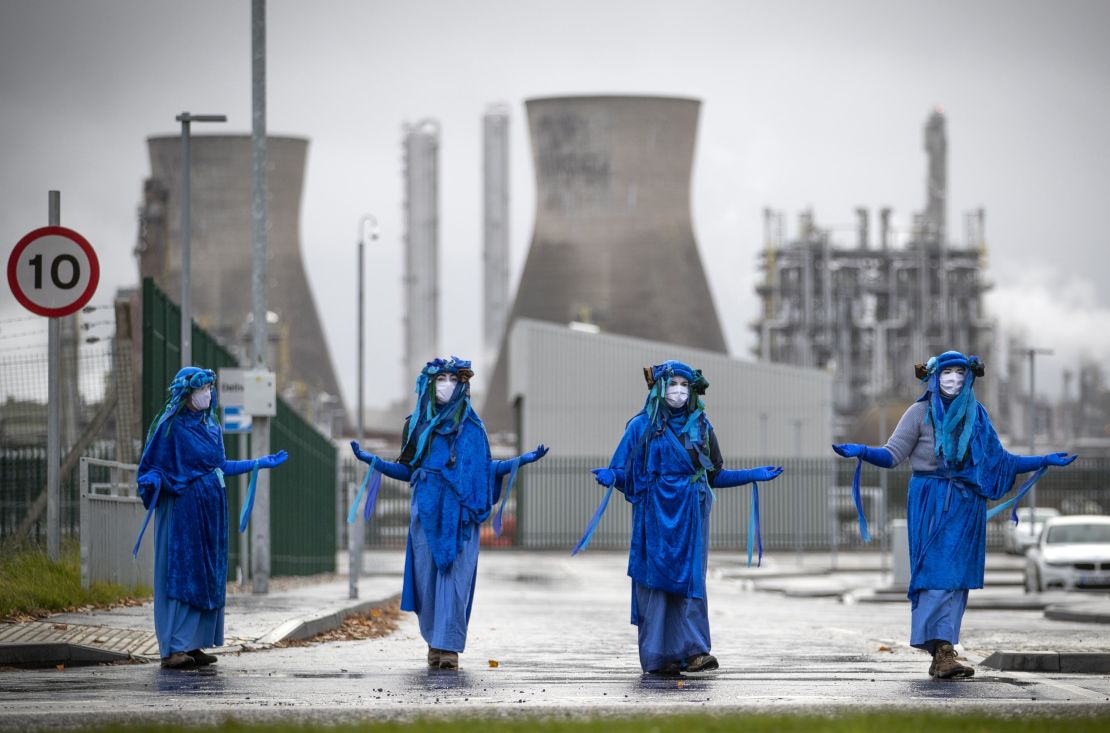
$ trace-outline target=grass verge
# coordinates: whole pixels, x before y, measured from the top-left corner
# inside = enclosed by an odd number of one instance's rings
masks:
[[[52,613],[89,606],[104,607],[142,602],[151,596],[151,589],[142,587],[129,588],[116,584],[97,582],[87,589],[81,587],[79,547],[67,544],[59,562],[51,562],[40,548],[28,547],[14,550],[8,549],[0,554],[0,621],[27,620]]]

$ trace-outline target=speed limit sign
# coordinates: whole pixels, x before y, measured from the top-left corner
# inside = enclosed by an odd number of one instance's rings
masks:
[[[10,255],[7,270],[8,283],[15,297],[26,308],[39,316],[60,317],[74,313],[86,305],[95,292],[99,279],[99,263],[93,248],[85,238],[75,231],[61,226],[46,226],[31,231],[20,240]]]

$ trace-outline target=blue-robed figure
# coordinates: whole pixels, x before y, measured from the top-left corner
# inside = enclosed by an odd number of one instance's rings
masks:
[[[368,520],[372,515],[381,474],[412,485],[411,516],[406,550],[401,609],[417,613],[421,633],[428,646],[427,665],[443,669],[458,669],[458,654],[464,651],[475,586],[481,523],[490,516],[493,507],[500,499],[502,511],[518,468],[541,458],[548,452],[542,444],[535,450],[509,460],[492,460],[485,429],[470,401],[471,362],[454,357],[429,361],[416,381],[417,402],[403,429],[401,454],[396,462],[386,461],[362,450],[357,442],[351,442],[353,452],[371,466],[348,519],[354,521],[359,503],[366,494],[364,515]],[[494,532],[501,532],[501,510],[494,518]],[[502,493],[505,476],[509,480]]]
[[[983,587],[987,518],[1015,506],[1049,466],[1065,466],[1076,458],[1060,452],[1041,456],[1022,456],[1009,453],[1002,445],[985,408],[976,399],[973,388],[976,377],[982,377],[986,368],[978,358],[949,350],[916,367],[917,376],[927,385],[924,393],[904,414],[884,447],[855,444],[833,445],[839,456],[858,458],[853,490],[860,516],[861,532],[869,539],[858,493],[861,461],[889,469],[909,458],[913,471],[907,498],[907,519],[911,572],[908,596],[911,601],[911,645],[933,655],[929,676],[944,678],[973,676],[975,670],[958,662],[955,651],[970,589]],[[1010,491],[1018,475],[1033,472],[1033,476],[1022,485],[1013,499],[988,511],[986,502],[1000,499]]]
[[[633,516],[628,572],[632,581],[631,622],[638,627],[639,655],[643,672],[663,674],[717,670],[719,661],[712,655],[706,590],[709,520],[714,498],[712,489],[770,480],[782,473],[782,467],[768,466],[746,470],[724,470],[717,437],[705,413],[704,396],[709,384],[700,371],[673,359],[644,370],[649,392],[643,409],[630,420],[608,467],[592,470],[599,484],[620,490],[632,506]],[[608,492],[575,551],[585,548],[608,502]],[[752,529],[758,532],[758,492],[753,485]]]
[[[287,459],[286,451],[252,460],[232,461],[226,460],[217,402],[214,395],[215,374],[210,370],[189,366],[181,369],[168,387],[169,396],[163,408],[151,424],[138,469],[138,492],[148,512],[134,549],[136,555],[152,514],[154,518],[154,622],[163,668],[184,668],[214,663],[217,658],[204,652],[204,648],[223,645],[228,539],[228,512],[225,477],[277,466]],[[245,524],[250,507],[245,510],[241,522]]]

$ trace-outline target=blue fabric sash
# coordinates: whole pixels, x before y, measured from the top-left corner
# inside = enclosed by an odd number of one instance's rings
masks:
[[[161,490],[161,482],[155,488],[154,494],[149,506],[143,523],[132,551],[133,559],[137,559],[137,555],[139,551],[144,534],[157,507]]]
[[[599,506],[590,520],[582,537],[571,551],[572,556],[583,550],[588,546],[609,503],[615,484],[615,477],[613,482],[607,484],[607,489]]]
[[[747,543],[747,566],[751,568],[753,551],[753,540],[758,547],[758,559],[757,566],[761,567],[761,563],[763,551],[762,545],[759,510],[758,483],[753,481],[752,486]]]
[[[380,488],[382,474],[376,469],[377,455],[372,461],[356,496],[350,507],[347,520],[348,524],[355,523],[358,512],[358,508],[362,501],[366,495],[366,505],[363,512],[364,520],[368,522],[373,514]]]
[[[520,458],[519,456],[510,460],[510,471],[508,477],[508,483],[502,496],[498,511],[493,520],[492,524],[494,531],[496,537],[500,537],[502,532],[502,515],[518,471],[520,464]]]
[[[871,537],[862,502],[860,483],[861,483],[861,473],[863,461],[862,457],[857,457],[857,464],[854,474],[852,488],[852,495],[858,518],[861,538],[867,543],[871,542]]]
[[[239,526],[240,533],[245,532],[253,509],[256,491],[256,485],[259,468],[257,460],[256,460],[252,469],[247,492],[247,496],[241,511]],[[224,485],[222,470],[217,469],[221,484]]]
[[[1015,525],[1018,523],[1017,508],[1019,503],[1033,486],[1045,473],[1048,467],[1044,466],[1033,473],[1033,475],[1023,483],[1016,493],[1014,497],[994,507],[988,511],[986,516],[988,520],[1004,511],[1009,507],[1013,507],[1010,519]]]

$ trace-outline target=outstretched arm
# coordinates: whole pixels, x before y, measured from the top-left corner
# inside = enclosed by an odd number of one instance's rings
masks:
[[[1017,473],[1028,473],[1049,466],[1064,466],[1068,465],[1075,460],[1078,456],[1074,454],[1069,454],[1065,452],[1058,452],[1040,456],[1014,456],[1017,460],[1016,467]]]
[[[731,470],[723,469],[714,473],[711,477],[711,485],[715,488],[725,488],[743,485],[757,481],[770,481],[780,475],[784,469],[779,466],[764,466],[756,468],[739,470]]]
[[[374,455],[362,450],[358,441],[351,441],[351,447],[354,454],[359,460],[369,464],[373,462],[377,459],[373,466],[384,475],[393,479],[408,482],[411,478],[412,474],[412,470],[408,465],[386,461]]]
[[[896,465],[892,452],[886,448],[877,448],[859,444],[835,444],[831,447],[839,456],[850,458],[859,458],[874,465],[885,468],[890,468]]]
[[[527,465],[543,458],[550,449],[541,444],[534,450],[523,454],[518,457],[519,461],[519,466]],[[510,473],[513,461],[518,459],[512,459],[508,460],[496,460],[492,462],[495,476],[500,478]]]
[[[256,459],[250,459],[246,460],[226,460],[221,468],[222,472],[228,477],[240,475],[251,471],[254,467],[256,463]]]

